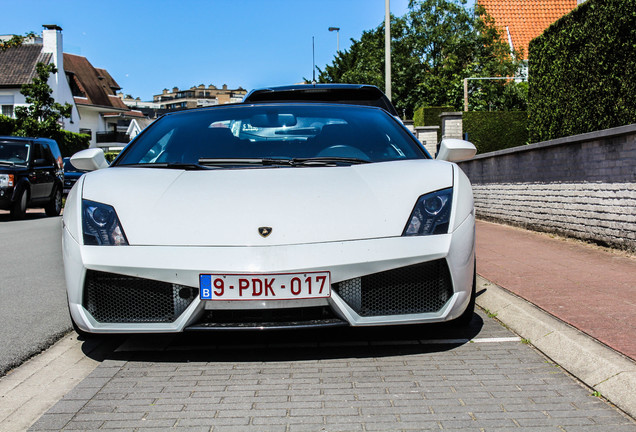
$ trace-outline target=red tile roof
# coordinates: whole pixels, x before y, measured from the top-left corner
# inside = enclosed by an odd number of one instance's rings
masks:
[[[503,30],[506,41],[508,41],[507,26],[515,50],[522,50],[524,59],[528,59],[528,47],[530,41],[544,32],[554,22],[574,9],[577,5],[577,0],[477,0],[478,4],[484,7],[489,15],[495,20],[495,24]]]

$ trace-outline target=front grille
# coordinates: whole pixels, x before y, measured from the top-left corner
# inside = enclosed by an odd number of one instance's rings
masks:
[[[442,259],[364,276],[334,284],[333,289],[359,316],[369,316],[392,315],[437,312],[443,307],[453,294],[452,282],[446,261]]]
[[[316,307],[269,309],[227,310],[209,310],[200,321],[187,328],[190,330],[219,329],[280,328],[304,328],[347,325],[347,323],[334,315],[329,307]]]
[[[191,303],[198,294],[198,289],[169,283],[116,274],[93,271],[88,271],[86,277],[83,301],[84,308],[100,323],[165,323],[174,322],[179,316]]]

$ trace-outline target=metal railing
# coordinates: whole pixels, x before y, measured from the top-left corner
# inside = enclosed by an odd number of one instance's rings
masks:
[[[131,140],[128,134],[124,132],[96,132],[96,143],[108,143],[112,142],[119,143],[127,143]]]

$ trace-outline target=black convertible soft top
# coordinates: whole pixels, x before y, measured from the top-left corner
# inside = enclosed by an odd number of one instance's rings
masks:
[[[325,102],[358,105],[376,106],[384,109],[394,116],[399,116],[396,110],[391,102],[382,91],[375,86],[359,84],[303,84],[299,85],[295,85],[271,87],[253,90],[245,96],[243,103],[291,102]]]

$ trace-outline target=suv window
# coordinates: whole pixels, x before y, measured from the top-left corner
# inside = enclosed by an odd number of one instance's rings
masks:
[[[56,165],[56,161],[53,155],[49,146],[49,144],[43,142],[42,146],[44,159],[46,160],[48,166],[48,164],[55,166]]]
[[[19,142],[2,142],[0,145],[0,162],[6,162],[12,164],[22,165],[26,164],[29,159],[29,155],[30,145],[25,143]]]

